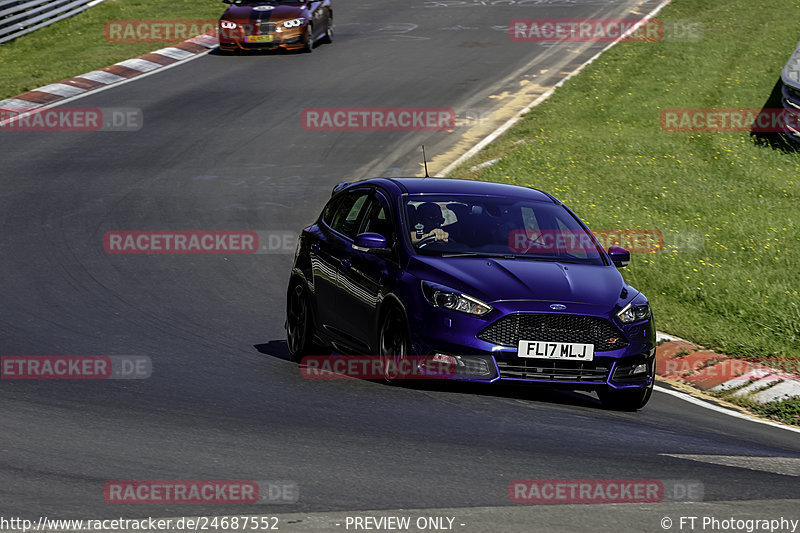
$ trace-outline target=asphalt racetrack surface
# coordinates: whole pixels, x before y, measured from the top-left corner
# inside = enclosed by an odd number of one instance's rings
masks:
[[[260,254],[170,255],[106,254],[103,234],[113,230],[245,230],[267,235],[295,234],[314,219],[337,182],[379,175],[421,175],[419,144],[425,144],[429,157],[454,152],[484,117],[502,116],[524,76],[545,90],[605,46],[605,42],[556,45],[512,42],[505,29],[512,18],[620,17],[649,12],[657,3],[590,1],[461,1],[389,0],[335,3],[336,39],[308,54],[207,55],[183,65],[73,102],[68,106],[140,108],[145,125],[136,132],[2,132],[1,136],[0,351],[3,355],[96,355],[147,356],[152,362],[152,377],[140,380],[0,380],[0,514],[4,517],[95,518],[240,514],[372,513],[402,509],[414,516],[448,509],[458,531],[662,531],[661,517],[717,512],[767,519],[798,518],[799,434],[712,412],[659,391],[640,413],[604,411],[594,395],[510,387],[443,386],[426,383],[399,387],[361,380],[308,380],[288,358],[283,327],[286,285],[294,247],[290,242]],[[620,479],[681,480],[702,483],[704,503],[535,506],[511,502],[508,484],[517,479]],[[112,480],[289,480],[300,488],[299,502],[285,505],[111,505],[104,500],[103,487]],[[327,107],[420,107],[454,109],[460,122],[453,131],[377,132],[310,131],[301,126],[302,109]],[[312,521],[282,522],[281,531],[324,531]]]

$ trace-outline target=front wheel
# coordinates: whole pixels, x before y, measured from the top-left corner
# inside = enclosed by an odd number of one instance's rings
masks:
[[[379,334],[379,355],[383,371],[384,381],[393,382],[402,376],[400,371],[402,363],[408,356],[410,343],[407,325],[403,314],[398,307],[393,307],[386,315],[382,323]]]
[[[324,39],[325,43],[332,43],[334,36],[334,29],[333,20],[331,16],[326,25],[326,31]]]
[[[306,27],[304,42],[303,52],[307,53],[311,53],[313,50],[314,43],[313,30],[313,26],[309,23]]]
[[[304,283],[300,280],[295,280],[290,287],[287,299],[286,321],[287,343],[292,361],[300,361],[305,355],[310,355],[314,348],[314,330],[307,290]]]
[[[609,388],[601,389],[597,391],[599,399],[605,408],[620,411],[635,411],[645,406],[651,397],[654,385],[654,379],[649,386],[643,388],[632,390],[618,390]]]

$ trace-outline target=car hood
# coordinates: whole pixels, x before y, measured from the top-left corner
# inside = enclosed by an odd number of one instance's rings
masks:
[[[506,300],[535,300],[539,301],[581,303],[609,309],[617,303],[626,282],[615,267],[516,259],[461,257],[442,258],[438,257],[415,256],[414,274],[422,279],[443,284],[490,303]]]
[[[285,5],[275,5],[264,3],[266,4],[240,5],[231,5],[225,12],[221,18],[228,20],[245,22],[257,20],[265,21],[274,20],[282,20],[301,17],[303,14],[303,10],[301,6]],[[264,9],[266,6],[273,9]]]

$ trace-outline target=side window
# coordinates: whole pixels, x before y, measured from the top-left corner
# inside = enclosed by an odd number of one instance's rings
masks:
[[[348,237],[353,238],[358,227],[358,223],[364,207],[369,196],[369,191],[357,191],[349,194],[337,203],[334,209],[332,217],[328,221],[329,225],[335,230],[343,234]]]
[[[371,203],[371,207],[368,214],[363,229],[360,231],[378,233],[382,235],[387,239],[387,243],[391,246],[394,241],[394,231],[388,207],[381,199],[374,199]]]
[[[336,196],[329,201],[326,205],[323,210],[322,219],[328,226],[332,226],[332,221],[333,221],[337,206],[341,203],[342,196]]]

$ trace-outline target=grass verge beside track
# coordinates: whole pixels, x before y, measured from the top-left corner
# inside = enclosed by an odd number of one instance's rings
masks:
[[[12,97],[23,92],[138,56],[183,40],[161,43],[113,43],[106,40],[104,32],[106,21],[113,20],[217,20],[224,10],[224,5],[216,0],[175,0],[168,2],[157,0],[107,0],[73,17],[38,30],[7,43],[0,44],[0,99]]]
[[[661,130],[660,112],[670,108],[764,108],[800,36],[794,16],[800,9],[800,2],[756,3],[746,0],[677,0],[658,15],[662,19],[687,19],[704,23],[704,37],[698,42],[621,42],[558,90],[496,142],[451,173],[450,177],[462,177],[532,186],[553,193],[595,229],[659,229],[670,246],[658,253],[635,254],[624,276],[650,297],[659,329],[739,358],[800,358],[800,213],[800,155],[756,144],[749,133],[675,133]],[[475,164],[499,158],[497,163],[475,170]]]

